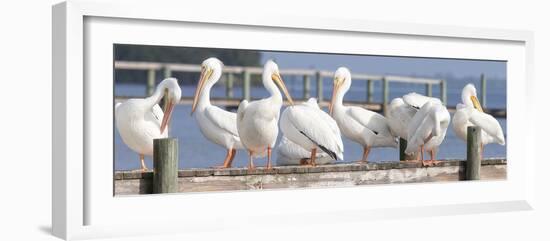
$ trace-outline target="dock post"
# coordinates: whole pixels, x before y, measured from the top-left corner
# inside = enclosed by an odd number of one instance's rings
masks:
[[[481,94],[480,103],[483,108],[487,107],[486,106],[486,78],[484,74],[481,74]]]
[[[245,69],[243,73],[243,99],[250,101],[250,74],[249,70]]]
[[[175,138],[165,138],[161,139],[154,139],[153,162],[153,193],[171,193],[178,192],[178,140]]]
[[[467,157],[465,177],[466,180],[480,180],[481,155],[480,151],[481,143],[481,129],[476,126],[469,126],[467,129]]]
[[[226,85],[226,98],[233,98],[233,89],[234,75],[233,73],[229,73],[227,74]]]
[[[172,72],[170,68],[168,67],[164,67],[163,71],[164,73],[164,77],[165,79],[171,77],[172,77]]]
[[[414,154],[408,155],[405,152],[405,151],[407,147],[407,140],[403,139],[404,138],[399,138],[399,160],[401,161],[412,160],[416,160],[417,158],[417,153],[412,153]]]
[[[382,80],[383,84],[382,93],[383,98],[382,103],[382,108],[384,115],[386,115],[388,100],[389,102],[389,83],[385,76],[384,78],[383,76]]]
[[[148,73],[146,88],[146,94],[147,96],[151,96],[153,94],[155,87],[155,83],[156,75],[155,77],[156,71],[155,69],[150,69],[149,68]]]
[[[317,87],[317,95],[318,103],[321,103],[323,100],[323,77],[320,71],[318,71],[317,73],[316,71]]]
[[[373,81],[369,79],[367,81],[367,103],[372,103],[373,95]]]
[[[432,84],[428,84],[430,83],[426,84],[426,95],[430,97],[432,97]]]
[[[447,104],[447,95],[446,80],[441,80],[440,83],[440,94],[441,100],[444,106],[448,105]]]
[[[303,78],[303,97],[305,100],[309,99],[310,95],[310,76],[308,75],[304,75]]]

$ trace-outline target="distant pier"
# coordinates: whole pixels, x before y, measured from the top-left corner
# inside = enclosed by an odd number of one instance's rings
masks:
[[[384,113],[385,108],[391,100],[389,98],[391,90],[389,83],[394,82],[416,84],[425,86],[425,96],[432,96],[434,86],[439,88],[440,95],[438,96],[451,112],[455,112],[455,106],[447,106],[447,85],[446,80],[442,79],[422,78],[406,76],[388,75],[375,75],[363,73],[352,73],[353,81],[366,81],[366,101],[345,101],[344,103],[348,105],[357,105],[380,113]],[[226,85],[225,98],[210,98],[213,105],[224,106],[228,109],[236,109],[242,99],[253,100],[250,93],[251,87],[251,75],[261,75],[263,70],[261,67],[241,66],[225,66],[223,70],[222,82]],[[120,61],[115,61],[114,66],[116,70],[126,70],[147,71],[146,91],[143,96],[116,96],[114,101],[121,101],[130,98],[147,96],[151,95],[154,90],[157,81],[158,73],[161,73],[163,78],[171,77],[174,72],[200,73],[201,69],[200,65],[172,63],[146,62]],[[333,77],[334,72],[326,70],[304,69],[281,69],[280,72],[282,76],[299,76],[303,84],[303,92],[301,97],[297,96],[293,96],[296,102],[304,101],[311,97],[316,97],[322,107],[328,106],[329,102],[323,95],[324,80]],[[492,108],[486,108],[486,77],[482,74],[480,78],[480,88],[479,99],[485,112],[497,118],[506,118],[506,109]],[[382,102],[373,102],[374,89],[372,84],[376,81],[380,81],[382,88],[380,89],[382,97]],[[238,97],[234,95],[233,90],[237,81],[242,88],[242,96]],[[191,105],[193,100],[192,96],[185,96],[180,100],[180,104]],[[316,80],[316,96],[311,95],[312,80]]]

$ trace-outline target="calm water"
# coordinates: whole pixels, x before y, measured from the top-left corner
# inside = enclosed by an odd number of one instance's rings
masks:
[[[174,111],[170,135],[179,138],[180,159],[179,168],[206,167],[221,165],[226,153],[224,148],[210,142],[201,134],[198,126],[190,115],[191,106],[186,105],[177,105]],[[122,141],[115,127],[115,170],[121,170],[138,169],[140,166],[138,154],[129,149]],[[458,158],[465,159],[466,153],[466,146],[464,142],[456,137],[453,129],[449,128],[447,135],[438,152],[438,159]],[[488,82],[487,95],[487,108],[506,108],[506,90],[505,81],[500,82]],[[425,86],[408,84],[390,83],[390,97],[394,98],[412,92],[425,93]],[[373,162],[398,159],[398,150],[391,148],[376,148],[369,154],[369,160]],[[361,158],[362,152],[361,146],[343,137],[345,151],[344,156],[346,161],[354,161]],[[362,101],[366,100],[365,81],[354,81],[350,90],[344,99]],[[144,85],[117,84],[115,88],[115,95],[143,95],[146,89]],[[465,83],[448,82],[447,96],[449,105],[455,105],[459,102],[461,90]],[[484,157],[506,157],[506,146],[491,144],[484,147]],[[302,96],[302,83],[300,79],[284,78],[292,96],[297,98]],[[245,151],[238,151],[233,165],[238,167],[247,165],[247,155]],[[225,97],[225,87],[221,84],[217,84],[212,90],[211,97]],[[376,103],[381,101],[381,87],[379,82],[374,82],[374,92],[373,99]],[[268,95],[267,91],[263,88],[251,88],[251,97],[264,97]],[[182,86],[183,96],[192,96],[195,90],[195,86]],[[324,93],[325,99],[330,98],[332,88],[329,84],[329,79],[325,79]],[[506,119],[498,119],[506,136]],[[234,96],[242,96],[241,88],[234,87]],[[256,165],[262,165],[266,162],[265,158],[255,159]],[[433,86],[433,96],[439,96],[439,86]],[[316,97],[316,86],[312,84],[311,95]],[[151,157],[146,157],[147,166],[152,167]],[[274,151],[273,160],[276,161],[276,152]]]

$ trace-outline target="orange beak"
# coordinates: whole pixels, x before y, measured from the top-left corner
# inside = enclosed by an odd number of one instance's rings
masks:
[[[160,129],[160,133],[163,134],[166,128],[169,124],[173,110],[175,104],[173,100],[169,97],[165,106],[164,111],[163,109],[164,115],[161,124]]]
[[[334,81],[332,95],[330,104],[329,105],[329,115],[331,115],[332,117],[334,103],[335,101],[336,94],[337,94],[339,89],[341,85],[341,81],[337,78],[336,77]]]
[[[198,100],[204,88],[206,80],[208,80],[212,74],[212,70],[208,69],[203,69],[201,72],[200,79],[198,85],[196,89],[192,106],[192,109],[191,114],[194,113],[195,110],[198,103]]]
[[[294,105],[292,98],[289,93],[284,82],[281,77],[278,73],[275,73],[271,75],[272,79],[282,90],[287,99],[290,103],[292,105]]]
[[[481,112],[484,112],[482,107],[479,101],[476,96],[473,96],[473,94],[470,98],[472,101],[474,105],[474,108]]]

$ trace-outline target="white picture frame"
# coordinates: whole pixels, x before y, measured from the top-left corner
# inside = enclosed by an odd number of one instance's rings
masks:
[[[245,224],[255,225],[251,219],[264,218],[262,225],[285,222],[289,225],[305,222],[336,222],[351,220],[428,216],[532,209],[534,194],[534,133],[532,120],[522,117],[531,115],[532,89],[533,33],[526,31],[488,29],[403,23],[354,21],[347,19],[301,18],[297,16],[272,15],[268,16],[243,15],[207,16],[197,11],[198,6],[175,2],[164,3],[111,1],[107,2],[80,1],[74,0],[53,6],[53,152],[53,197],[52,223],[54,235],[66,239],[77,239],[131,235],[217,230]],[[318,38],[333,38],[337,40],[356,38],[345,49],[331,45],[332,41],[324,41],[324,46],[309,44],[310,51],[366,53],[383,55],[496,59],[508,61],[508,110],[510,121],[508,125],[508,176],[507,181],[476,182],[412,185],[390,185],[324,189],[233,192],[194,194],[156,195],[125,197],[114,197],[108,188],[109,176],[103,181],[95,176],[112,173],[112,168],[105,171],[105,164],[93,158],[108,155],[109,150],[94,146],[99,141],[106,142],[95,128],[105,127],[112,136],[112,112],[99,116],[97,106],[113,104],[112,99],[106,98],[93,104],[88,103],[104,86],[86,79],[104,76],[106,70],[102,63],[106,57],[103,47],[114,42],[168,45],[173,46],[184,41],[182,30],[200,32],[206,35],[222,30],[227,34],[260,38],[276,34],[296,36],[297,42],[283,41],[271,48],[279,50],[304,50],[303,42],[314,35]],[[158,34],[141,35],[133,33],[113,34],[136,26]],[[155,212],[140,212],[141,225],[133,215],[138,207],[156,207]],[[307,201],[322,200],[308,207],[292,205],[292,199]],[[153,37],[169,31],[175,37],[162,40]],[[215,206],[222,199],[233,209],[222,209]],[[349,205],[328,205],[337,199],[345,199]],[[469,50],[458,54],[454,46],[469,46]],[[246,46],[251,49],[263,47],[259,41]],[[364,39],[373,46],[357,47]],[[233,48],[246,42],[225,43]],[[210,48],[216,41],[201,43]],[[89,153],[93,148],[100,148],[98,152]],[[95,137],[85,141],[93,131]],[[89,47],[95,49],[90,60],[90,51]],[[94,43],[87,42],[90,34]],[[109,216],[118,217],[110,221]],[[388,46],[393,40],[396,45]]]

